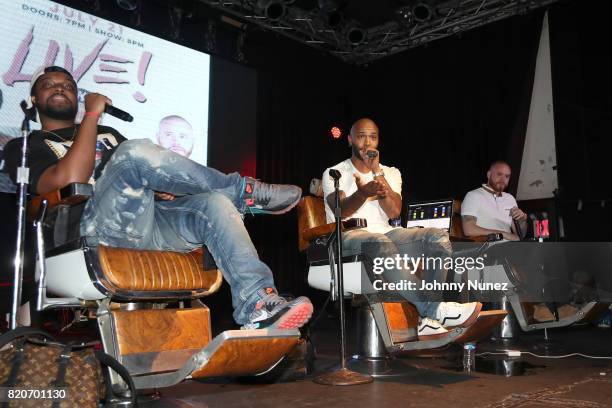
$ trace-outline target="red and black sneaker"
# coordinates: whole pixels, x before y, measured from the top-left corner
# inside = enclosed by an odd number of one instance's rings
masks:
[[[289,301],[278,295],[273,288],[260,289],[261,300],[257,304],[254,311],[250,314],[250,322],[242,327],[244,329],[259,329],[263,328],[284,329],[294,329],[299,328],[305,324],[310,318],[313,312],[313,308],[312,304],[308,298],[303,296],[297,298]]]
[[[254,214],[282,214],[290,210],[297,205],[301,197],[302,191],[300,187],[292,185],[274,184],[267,184],[251,178],[246,178],[245,185],[242,197],[245,201],[250,212]]]

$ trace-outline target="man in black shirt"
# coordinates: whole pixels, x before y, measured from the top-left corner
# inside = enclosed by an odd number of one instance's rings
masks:
[[[80,125],[74,125],[77,109],[77,86],[70,73],[61,67],[43,67],[31,80],[31,101],[35,107],[42,126],[42,130],[32,132],[29,147],[30,172],[29,189],[32,194],[44,194],[61,188],[73,182],[94,183],[94,195],[86,204],[80,225],[81,235],[87,237],[88,243],[129,248],[183,251],[190,251],[204,245],[208,247],[232,290],[232,300],[236,322],[249,328],[268,327],[286,329],[302,326],[312,315],[312,304],[304,296],[289,302],[277,295],[270,269],[259,258],[241,219],[244,212],[281,214],[289,210],[300,200],[301,190],[295,186],[266,184],[237,174],[224,174],[214,169],[203,166],[146,140],[127,140],[114,129],[97,125],[100,116],[112,101],[104,95],[89,92],[85,98],[85,115]],[[14,139],[5,146],[5,157],[8,171],[14,181],[19,164],[21,139]]]

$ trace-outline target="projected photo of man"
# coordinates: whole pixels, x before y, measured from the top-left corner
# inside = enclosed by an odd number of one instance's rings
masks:
[[[157,144],[176,153],[188,158],[192,154],[194,143],[193,129],[190,123],[182,117],[177,115],[171,115],[163,118],[159,124],[159,129],[156,136]]]

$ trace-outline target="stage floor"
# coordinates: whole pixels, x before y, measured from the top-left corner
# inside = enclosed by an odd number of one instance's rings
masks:
[[[404,370],[396,375],[376,378],[371,384],[344,387],[319,385],[312,381],[313,376],[326,371],[338,364],[335,322],[333,316],[325,316],[320,322],[313,337],[317,357],[314,364],[314,373],[295,381],[258,384],[223,379],[203,381],[187,381],[171,388],[161,390],[162,397],[158,401],[140,405],[146,408],[169,407],[348,407],[451,407],[526,408],[551,406],[560,407],[612,407],[612,360],[599,360],[576,357],[561,359],[548,359],[525,356],[505,362],[498,357],[478,357],[476,364],[477,373],[466,374],[459,370],[461,349],[446,350],[441,356],[423,358],[403,358],[398,363]],[[592,326],[583,326],[548,331],[550,342],[548,355],[578,352],[602,356],[612,356],[612,329],[603,329]],[[522,334],[520,345],[512,347],[545,355],[543,332]],[[492,344],[479,343],[477,353],[492,349]],[[353,347],[354,332],[351,326],[348,334],[351,351]],[[523,374],[509,377],[504,374],[511,370]]]

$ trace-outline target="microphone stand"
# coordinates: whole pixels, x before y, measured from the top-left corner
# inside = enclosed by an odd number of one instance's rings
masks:
[[[29,180],[29,169],[27,166],[28,135],[30,131],[30,123],[31,113],[26,108],[25,101],[22,101],[21,106],[24,113],[21,129],[23,141],[22,146],[21,166],[17,170],[18,198],[18,217],[16,251],[14,261],[14,272],[13,289],[12,304],[10,320],[10,328],[13,329],[17,328],[17,315],[21,300],[22,295],[23,273],[25,233],[27,191]]]
[[[340,342],[341,364],[340,368],[316,377],[312,380],[316,383],[328,385],[354,385],[370,383],[374,380],[371,376],[356,372],[347,368],[345,324],[343,272],[343,258],[341,212],[339,193],[339,180],[341,176],[340,172],[332,169],[329,175],[334,179],[335,195],[335,207],[334,209],[335,223],[336,255],[337,269],[337,298],[339,303],[340,331]],[[333,241],[328,244],[333,245]]]

